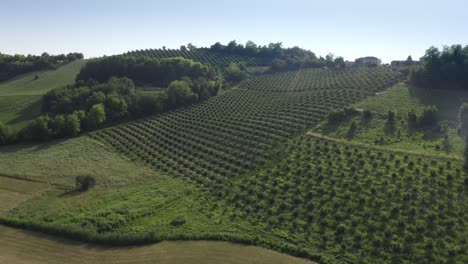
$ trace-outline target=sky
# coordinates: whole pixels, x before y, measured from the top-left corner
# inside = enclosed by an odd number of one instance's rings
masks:
[[[395,0],[389,1],[367,0],[323,0],[319,1],[309,0],[266,1],[244,0],[191,0],[154,1],[148,0],[28,0],[0,0],[0,53],[13,54],[39,54],[46,52],[53,54],[81,52],[88,58],[117,54],[133,50],[167,47],[174,48],[191,43],[198,47],[209,46],[218,41],[225,44],[232,40],[242,43],[251,40],[258,44],[265,45],[271,42],[282,42],[284,47],[300,46],[322,56],[332,53],[350,60],[363,56],[376,56],[387,62],[406,59],[409,54],[415,59],[420,58],[428,47],[457,44],[468,45],[468,0]]]

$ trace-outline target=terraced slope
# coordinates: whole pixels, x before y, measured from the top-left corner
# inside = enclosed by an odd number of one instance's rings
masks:
[[[255,83],[260,87],[264,81],[266,88],[274,75],[260,76],[247,81],[236,89],[192,107],[177,110],[164,115],[134,122],[89,134],[94,138],[109,144],[117,150],[135,159],[142,160],[154,168],[190,179],[200,184],[215,187],[222,184],[225,178],[231,178],[257,166],[269,158],[266,152],[273,146],[285,141],[293,135],[315,124],[333,108],[340,108],[362,99],[373,90],[370,86],[361,86],[359,82],[351,89],[341,87],[338,82],[335,86],[299,92],[293,87],[302,87],[306,85],[305,81],[313,84],[317,80],[302,78],[300,82],[293,81],[295,76],[301,76],[317,70],[289,72],[282,86],[288,89],[279,93],[274,87],[270,90],[259,90],[250,89],[250,84]],[[368,72],[370,80],[380,80],[389,87],[399,80],[388,67]],[[351,79],[359,75],[360,71],[352,71],[345,76]],[[326,73],[328,77],[335,73]],[[324,79],[317,79],[318,83]]]
[[[249,66],[258,66],[265,65],[264,61],[251,57],[243,57],[235,55],[226,55],[214,52],[207,50],[198,50],[192,51],[186,50],[184,51],[176,49],[149,49],[145,50],[138,50],[126,53],[126,55],[151,57],[158,58],[183,57],[184,58],[219,67],[224,68],[231,63],[235,63],[244,62]]]
[[[242,85],[242,88],[250,90],[261,91],[292,92],[317,91],[330,89],[357,90],[370,95],[382,91],[397,82],[401,81],[400,73],[390,70],[387,66],[370,68],[366,67],[351,68],[340,70],[318,69],[305,69],[294,72],[284,72],[268,74],[246,80]]]

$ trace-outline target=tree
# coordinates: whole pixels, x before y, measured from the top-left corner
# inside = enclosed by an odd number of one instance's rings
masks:
[[[103,104],[95,104],[90,110],[87,116],[87,123],[91,128],[95,128],[102,124],[106,121],[106,115],[105,108]]]
[[[51,119],[47,116],[40,116],[32,121],[28,126],[24,128],[21,132],[22,137],[29,140],[37,141],[41,141],[49,139],[53,136],[53,132],[52,131],[49,127],[49,122],[51,122]]]
[[[14,134],[10,127],[5,125],[4,124],[0,122],[0,145],[8,144],[9,143],[13,142],[14,138]]]
[[[418,120],[417,116],[414,112],[410,111],[411,112],[408,112],[407,124],[408,130],[412,130],[417,129],[418,125]]]
[[[96,181],[95,181],[94,177],[93,177],[89,175],[79,175],[81,176],[77,176],[75,179],[76,190],[81,191],[86,191],[88,190],[95,185]]]
[[[248,77],[248,74],[244,71],[242,71],[240,65],[236,63],[232,63],[227,67],[225,69],[225,78],[227,81],[234,82],[239,82]]]
[[[468,171],[468,134],[465,138],[465,142],[464,157],[464,167],[465,171]]]
[[[411,55],[407,57],[406,64],[408,66],[412,65],[413,61],[412,57],[411,56]]]
[[[198,98],[198,95],[193,92],[190,88],[189,84],[185,81],[173,81],[169,86],[167,90],[169,106],[174,107],[190,104],[196,102]]]
[[[466,134],[467,131],[468,133],[468,103],[464,103],[460,106],[458,114],[458,130],[459,134]]]
[[[78,135],[81,130],[81,126],[80,122],[81,122],[80,118],[79,113],[75,113],[67,116],[65,120],[63,129],[62,130],[62,135],[65,136],[70,136],[72,137]]]
[[[430,107],[425,107],[419,121],[419,126],[423,128],[427,128],[436,126],[437,124],[438,118],[437,120],[438,111],[437,107],[433,106],[428,106]]]

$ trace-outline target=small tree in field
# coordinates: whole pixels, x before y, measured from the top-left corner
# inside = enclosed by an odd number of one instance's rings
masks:
[[[468,134],[465,138],[465,142],[464,157],[464,168],[467,172],[468,170]]]
[[[460,106],[458,114],[458,132],[461,134],[465,134],[468,130],[468,103],[464,103]]]
[[[95,185],[95,178],[89,175],[80,175],[75,178],[76,190],[81,191],[86,191]]]

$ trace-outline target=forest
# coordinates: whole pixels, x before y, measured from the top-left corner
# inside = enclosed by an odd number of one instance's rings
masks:
[[[421,59],[423,65],[414,67],[410,71],[409,79],[410,83],[418,87],[433,88],[451,90],[468,90],[468,45],[463,47],[462,45],[453,45],[451,46],[446,46],[441,50],[435,47],[431,47],[426,50],[425,54]]]

